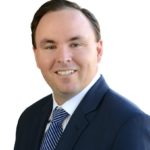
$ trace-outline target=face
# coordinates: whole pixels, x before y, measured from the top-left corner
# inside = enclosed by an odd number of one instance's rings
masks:
[[[63,104],[66,101],[74,96],[80,92],[91,82],[93,78],[97,73],[98,65],[101,59],[103,50],[102,49],[102,41],[96,42],[95,38],[96,39],[93,28],[88,20],[80,11],[73,9],[66,9],[53,12],[49,12],[42,17],[37,27],[36,31],[35,40],[37,48],[35,49],[33,48],[37,65],[37,66],[41,71],[44,78],[53,91],[55,99],[59,104]]]

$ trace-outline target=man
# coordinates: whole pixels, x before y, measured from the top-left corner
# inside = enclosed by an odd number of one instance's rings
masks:
[[[100,32],[99,25],[95,17],[88,10],[80,8],[77,4],[62,0],[52,0],[42,5],[36,13],[31,24],[33,48],[37,65],[47,83],[51,88],[53,92],[52,94],[47,96],[26,109],[20,117],[17,128],[16,137],[15,150],[50,150],[54,149],[59,150],[137,150],[150,150],[150,117],[143,112],[136,106],[126,99],[118,94],[108,87],[102,75],[98,75],[98,64],[101,60],[103,52],[102,43]],[[56,120],[62,120],[58,123]]]

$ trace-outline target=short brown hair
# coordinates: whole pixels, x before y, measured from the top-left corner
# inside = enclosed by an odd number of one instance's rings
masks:
[[[67,8],[67,7],[76,9],[82,12],[88,19],[91,23],[93,27],[95,34],[97,43],[101,38],[100,31],[100,27],[98,22],[94,15],[89,11],[86,9],[82,8],[77,4],[76,3],[65,0],[52,0],[50,1],[49,1],[45,3],[39,8],[35,14],[31,23],[32,39],[32,43],[34,47],[35,48],[36,48],[35,35],[36,29],[41,18],[48,12],[55,11]]]

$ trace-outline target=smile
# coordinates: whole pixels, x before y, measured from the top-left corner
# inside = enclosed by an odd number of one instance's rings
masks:
[[[68,70],[64,71],[57,71],[56,73],[60,75],[67,75],[71,74],[75,72],[75,70]]]
[[[76,70],[72,71],[68,71],[62,72],[57,73],[59,72],[55,73],[59,76],[61,76],[64,77],[62,76],[66,77],[70,76],[74,74],[75,74]]]

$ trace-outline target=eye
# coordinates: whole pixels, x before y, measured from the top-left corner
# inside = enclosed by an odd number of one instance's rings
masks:
[[[54,49],[55,46],[49,46],[47,47],[45,48],[47,49]]]
[[[82,45],[75,43],[70,45],[72,46],[70,47],[78,47]]]

